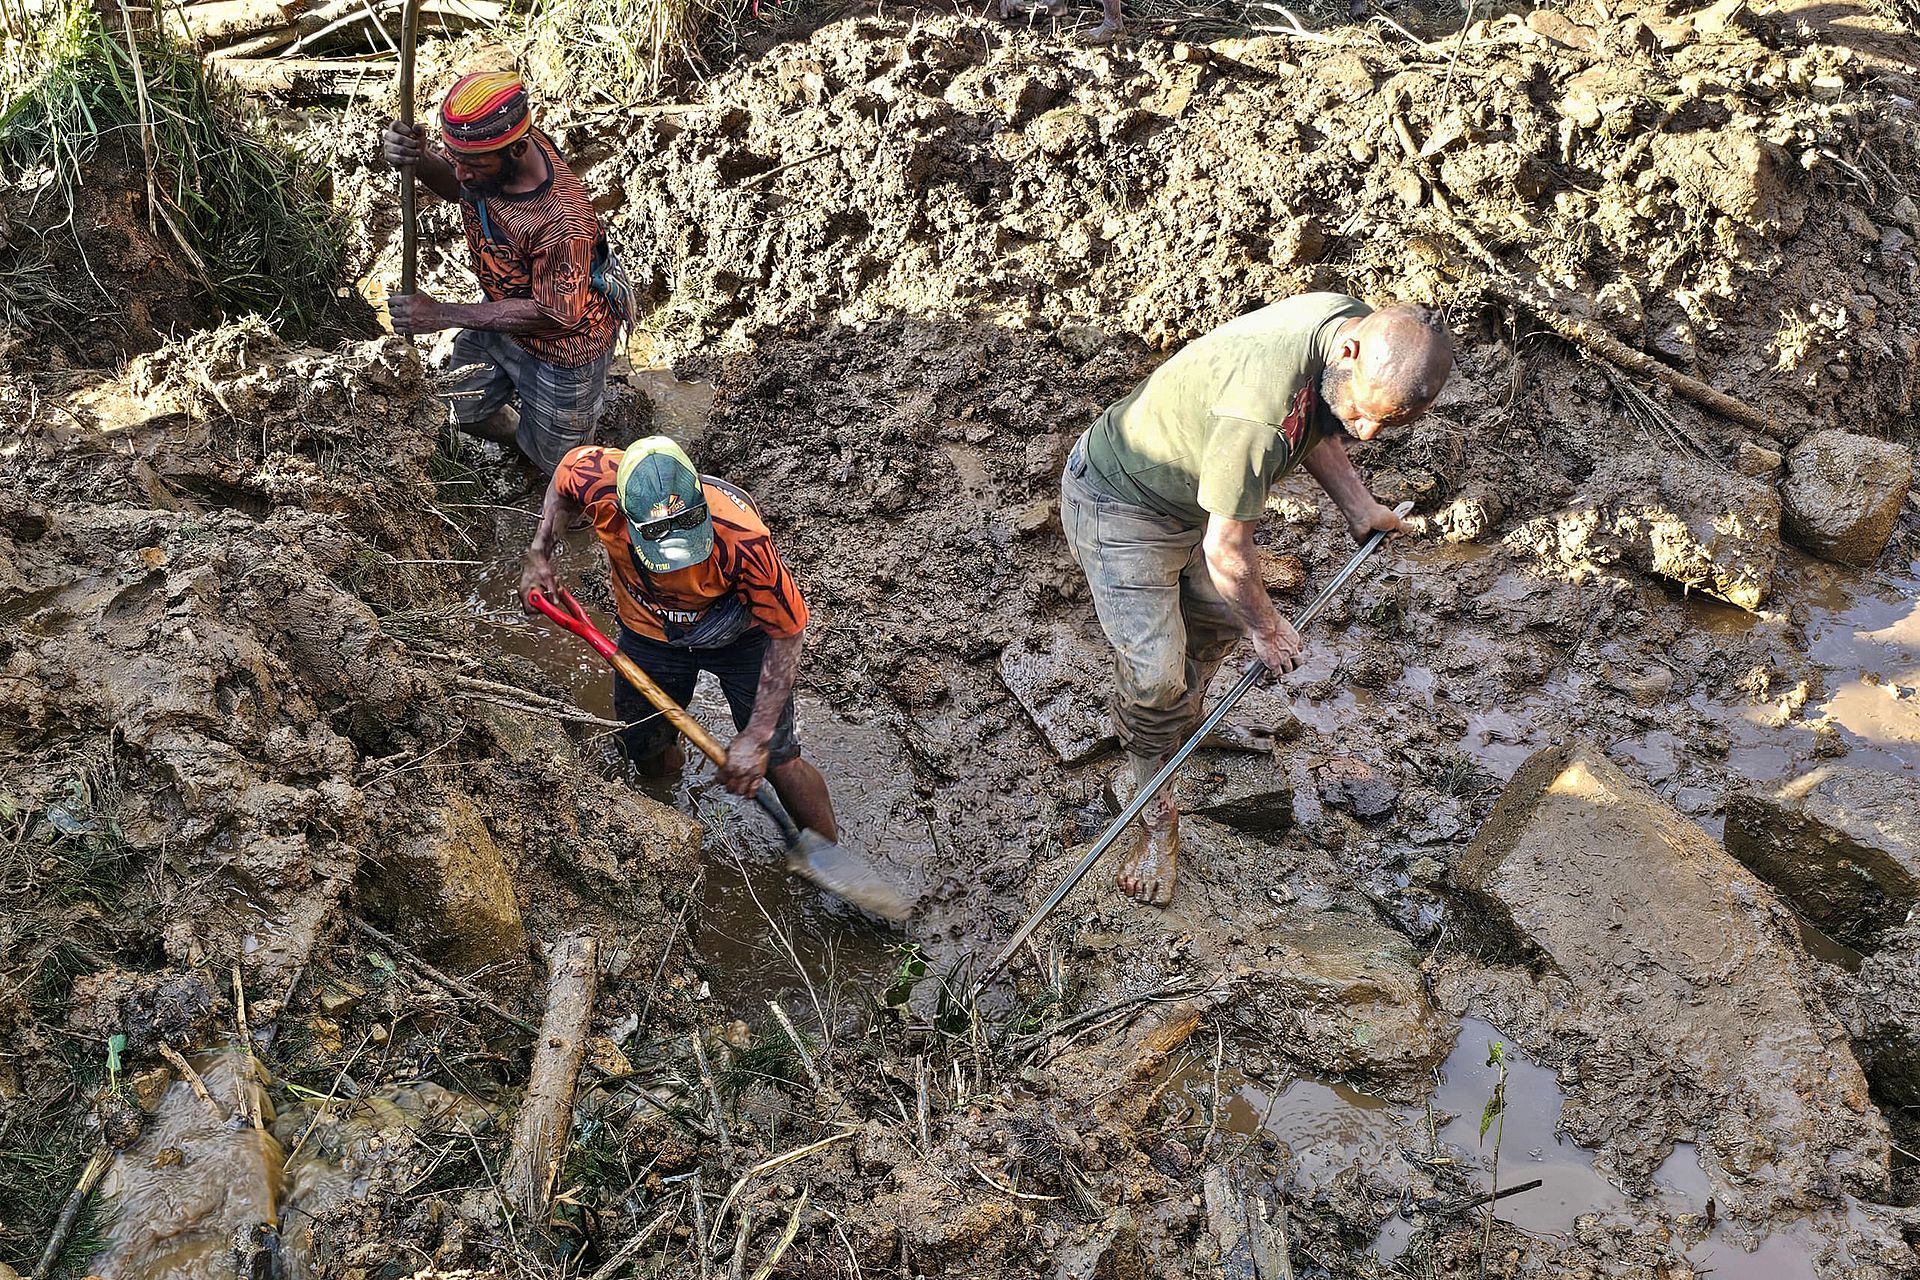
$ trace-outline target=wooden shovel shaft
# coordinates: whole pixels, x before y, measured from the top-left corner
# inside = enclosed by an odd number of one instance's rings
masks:
[[[607,657],[622,677],[635,688],[680,732],[717,765],[725,764],[726,750],[711,733],[659,687],[634,660],[617,650]]]
[[[402,256],[399,291],[402,296],[416,293],[418,248],[416,225],[417,196],[415,164],[398,166],[402,232]],[[402,10],[397,91],[400,123],[411,126],[414,122],[414,85],[415,51],[420,0],[406,0]]]

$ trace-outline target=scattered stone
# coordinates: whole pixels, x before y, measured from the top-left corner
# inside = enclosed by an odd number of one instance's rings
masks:
[[[1269,593],[1290,594],[1299,590],[1307,580],[1307,569],[1300,555],[1290,552],[1278,553],[1262,546],[1258,551],[1262,584]]]
[[[1114,740],[1107,727],[1103,692],[1111,677],[1111,654],[1075,626],[1056,622],[1008,645],[1000,654],[1000,678],[1062,763],[1071,766],[1086,762],[1108,748]]]
[[[1050,528],[1058,529],[1057,502],[1053,497],[1036,499],[1017,510],[1012,517],[1012,527],[1017,537],[1030,537]]]
[[[1822,931],[1849,946],[1869,950],[1883,931],[1902,925],[1920,901],[1920,779],[1851,766],[1823,766],[1774,789],[1752,787],[1735,794],[1728,805],[1726,847]]]
[[[1326,233],[1319,223],[1311,219],[1297,217],[1288,220],[1274,237],[1270,249],[1271,259],[1276,266],[1304,266],[1318,263],[1324,254],[1327,242]]]
[[[1428,518],[1431,525],[1438,530],[1445,541],[1459,543],[1477,541],[1491,533],[1505,513],[1504,503],[1497,493],[1489,488],[1475,486],[1459,494],[1447,505]]]
[[[1734,460],[1735,469],[1745,476],[1763,479],[1769,479],[1778,474],[1783,464],[1783,457],[1779,452],[1743,439],[1736,448]]]
[[[1630,1145],[1644,1175],[1681,1138],[1697,1138],[1714,1194],[1732,1215],[1752,1220],[1829,1203],[1843,1190],[1871,1194],[1888,1182],[1888,1141],[1883,1119],[1869,1103],[1866,1082],[1768,890],[1703,832],[1582,740],[1536,752],[1516,773],[1457,867],[1456,880],[1481,906],[1495,942],[1540,955],[1571,986],[1573,1003],[1555,1012],[1557,1038],[1590,1047],[1562,1073],[1576,1079],[1563,1119],[1577,1140],[1610,1147]],[[1635,1096],[1635,1133],[1583,1132],[1583,1124],[1613,1127],[1600,1115],[1587,1116],[1586,1089],[1607,1091],[1617,1117],[1621,1097]]]
[[[915,655],[907,658],[888,683],[888,690],[903,706],[918,710],[931,708],[945,701],[950,696],[950,686],[937,662],[923,655]]]
[[[1675,680],[1674,671],[1663,665],[1655,664],[1638,671],[1625,671],[1611,666],[1606,669],[1603,678],[1607,684],[1625,695],[1637,705],[1649,707],[1659,704],[1667,699]]]
[[[1323,802],[1331,807],[1345,810],[1358,820],[1369,821],[1381,819],[1391,814],[1399,798],[1399,782],[1386,770],[1354,757],[1348,756],[1331,758],[1315,770]]]
[[[1824,430],[1807,435],[1786,457],[1786,476],[1780,483],[1784,532],[1791,541],[1821,558],[1844,564],[1871,565],[1887,544],[1913,480],[1913,453],[1907,446],[1838,430]]]

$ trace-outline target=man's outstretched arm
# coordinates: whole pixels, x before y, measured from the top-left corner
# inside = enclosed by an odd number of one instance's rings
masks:
[[[1413,528],[1377,499],[1354,467],[1339,438],[1327,438],[1315,445],[1304,458],[1303,465],[1340,509],[1356,542],[1363,542],[1373,531],[1410,532]]]
[[[1210,514],[1203,540],[1203,551],[1212,583],[1248,631],[1258,658],[1277,674],[1289,671],[1300,664],[1302,643],[1291,624],[1278,613],[1262,582],[1253,534],[1257,523]]]

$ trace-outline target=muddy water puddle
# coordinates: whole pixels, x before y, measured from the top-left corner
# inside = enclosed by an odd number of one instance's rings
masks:
[[[90,1262],[88,1272],[105,1280],[221,1280],[239,1273],[305,1280],[341,1260],[327,1257],[314,1229],[369,1193],[371,1169],[402,1133],[434,1125],[475,1130],[489,1121],[486,1107],[430,1083],[392,1083],[356,1099],[286,1098],[251,1053],[232,1047],[207,1051],[190,1059],[205,1094],[203,1098],[186,1079],[175,1081],[158,1101],[151,1121],[136,1142],[116,1156],[99,1188],[113,1228],[110,1241]],[[276,1114],[271,1097],[291,1103]]]
[[[1297,1078],[1280,1086],[1228,1069],[1219,1073],[1219,1130],[1245,1140],[1264,1134],[1281,1148],[1287,1196],[1309,1199],[1347,1169],[1383,1173],[1391,1182],[1409,1174],[1408,1159],[1447,1159],[1481,1189],[1495,1184],[1495,1141],[1498,1137],[1497,1186],[1510,1187],[1538,1180],[1541,1185],[1499,1201],[1498,1219],[1537,1237],[1567,1237],[1581,1215],[1622,1216],[1635,1207],[1635,1200],[1596,1169],[1592,1153],[1556,1133],[1564,1095],[1555,1073],[1526,1059],[1490,1022],[1463,1018],[1457,1042],[1440,1069],[1432,1096],[1422,1105],[1400,1106],[1336,1081]],[[1713,1265],[1725,1280],[1785,1280],[1810,1275],[1819,1246],[1809,1233],[1793,1225],[1748,1250],[1717,1229],[1685,1253],[1694,1266]],[[1695,1146],[1681,1142],[1653,1177],[1654,1191],[1638,1205],[1668,1219],[1704,1213],[1712,1193]],[[1175,1107],[1189,1138],[1206,1128],[1216,1081],[1208,1064],[1194,1063],[1176,1072],[1172,1083],[1184,1097]],[[1393,1214],[1381,1225],[1372,1252],[1386,1264],[1398,1258],[1413,1244],[1419,1214]],[[1506,1047],[1505,1115],[1481,1139],[1480,1122],[1499,1075],[1487,1060],[1492,1043]]]

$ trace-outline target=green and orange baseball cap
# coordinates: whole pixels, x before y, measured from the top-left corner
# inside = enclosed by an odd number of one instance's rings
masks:
[[[625,449],[616,473],[616,489],[637,556],[650,572],[667,573],[704,562],[713,552],[715,536],[699,474],[684,451],[667,436],[651,436],[635,441]]]

